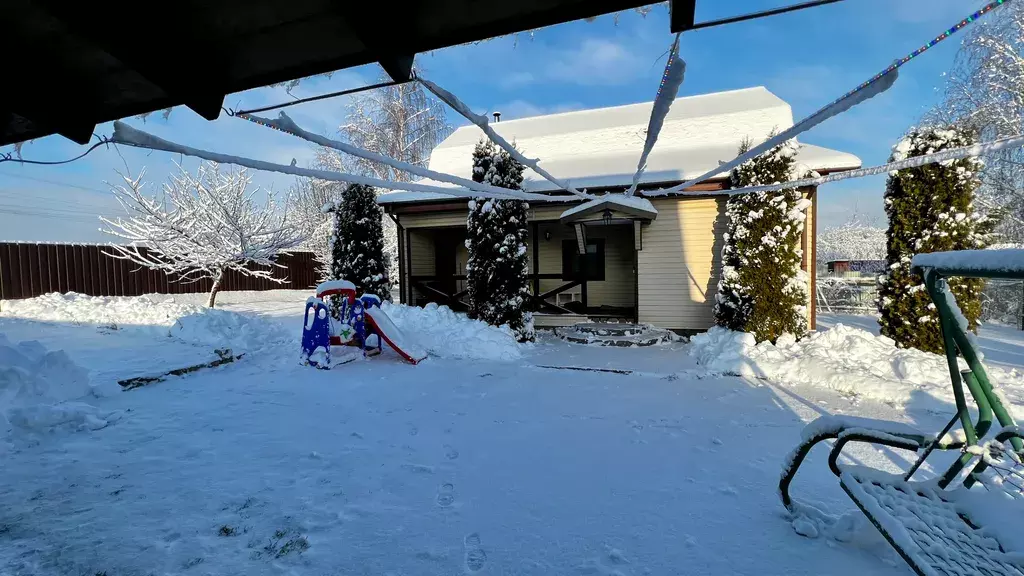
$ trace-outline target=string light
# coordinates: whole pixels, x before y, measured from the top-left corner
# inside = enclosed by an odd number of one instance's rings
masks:
[[[836,103],[867,87],[875,82],[946,39],[958,31],[964,28],[989,12],[1010,1],[1011,0],[995,0],[964,19],[935,38],[906,56],[897,60],[887,68],[870,79],[836,100],[831,105]]]

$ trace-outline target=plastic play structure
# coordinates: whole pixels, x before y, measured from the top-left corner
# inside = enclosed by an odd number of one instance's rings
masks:
[[[815,444],[835,438],[827,462],[846,493],[917,574],[924,576],[973,574],[1024,575],[1024,567],[1018,554],[1008,554],[1004,544],[1015,541],[1011,532],[1020,529],[1011,522],[1009,527],[980,510],[993,509],[1014,517],[1009,507],[1017,505],[1024,496],[1021,480],[1022,434],[990,382],[971,334],[945,279],[951,276],[982,278],[1024,279],[1024,250],[1002,251],[971,251],[925,254],[914,257],[913,268],[924,277],[926,288],[938,312],[957,412],[943,430],[933,437],[902,423],[830,415],[813,421],[804,429],[802,442],[790,455],[778,488],[784,505],[794,516],[815,514],[816,510],[791,498],[789,488],[798,468]],[[919,453],[913,465],[901,476],[839,462],[843,448],[851,442],[861,442]],[[960,454],[939,478],[921,481],[910,480],[933,451],[958,450]],[[977,421],[973,421],[964,390],[965,382],[976,407]],[[990,441],[983,440],[993,429],[993,415],[1001,427]],[[957,359],[961,356],[969,368],[961,370]],[[950,433],[958,422],[961,429]],[[992,252],[1014,252],[1001,256]]]
[[[316,295],[307,300],[305,309],[302,342],[303,361],[308,365],[323,369],[331,369],[331,346],[350,346],[360,348],[364,357],[379,354],[385,342],[409,363],[416,364],[427,357],[427,353],[404,335],[380,307],[380,300],[376,295],[365,294],[357,298],[354,284],[343,279],[321,283],[317,288]],[[327,298],[335,298],[337,313],[332,316]],[[346,363],[355,359],[351,355],[339,363]]]

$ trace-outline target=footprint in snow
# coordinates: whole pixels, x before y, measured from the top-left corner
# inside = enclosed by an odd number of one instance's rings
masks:
[[[450,483],[445,483],[439,487],[436,499],[439,506],[447,508],[453,504],[455,499],[454,492],[454,485]]]
[[[449,445],[444,445],[446,458],[450,460],[456,460],[459,456],[459,451],[453,447]]]
[[[480,571],[486,563],[487,556],[481,546],[481,540],[479,534],[474,532],[466,536],[464,540],[465,550],[465,566],[468,571],[474,573]]]

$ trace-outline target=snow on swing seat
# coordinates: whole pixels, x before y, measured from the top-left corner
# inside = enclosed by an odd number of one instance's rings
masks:
[[[964,250],[928,253],[915,255],[912,261],[913,268],[931,268],[939,270],[955,270],[960,273],[952,275],[971,275],[986,276],[1008,274],[1024,276],[1024,249],[1009,248],[990,250]]]
[[[982,491],[978,494],[964,488],[951,491],[941,490],[932,482],[907,482],[898,476],[863,467],[844,467],[840,477],[841,485],[858,506],[917,573],[926,576],[965,576],[972,575],[1024,576],[1024,556],[1005,549],[1001,543],[1008,543],[1016,539],[1010,534],[1002,534],[998,527],[986,522],[983,529],[972,524],[971,509],[977,497],[991,497],[995,494]],[[1009,510],[1003,511],[1017,519],[1021,518]],[[1015,502],[1007,499],[1005,505],[1012,506]]]

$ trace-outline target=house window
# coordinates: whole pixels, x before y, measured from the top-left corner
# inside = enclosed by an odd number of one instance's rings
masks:
[[[562,280],[571,280],[603,281],[605,277],[605,250],[604,239],[588,239],[586,249],[586,255],[579,255],[577,240],[562,240]]]

